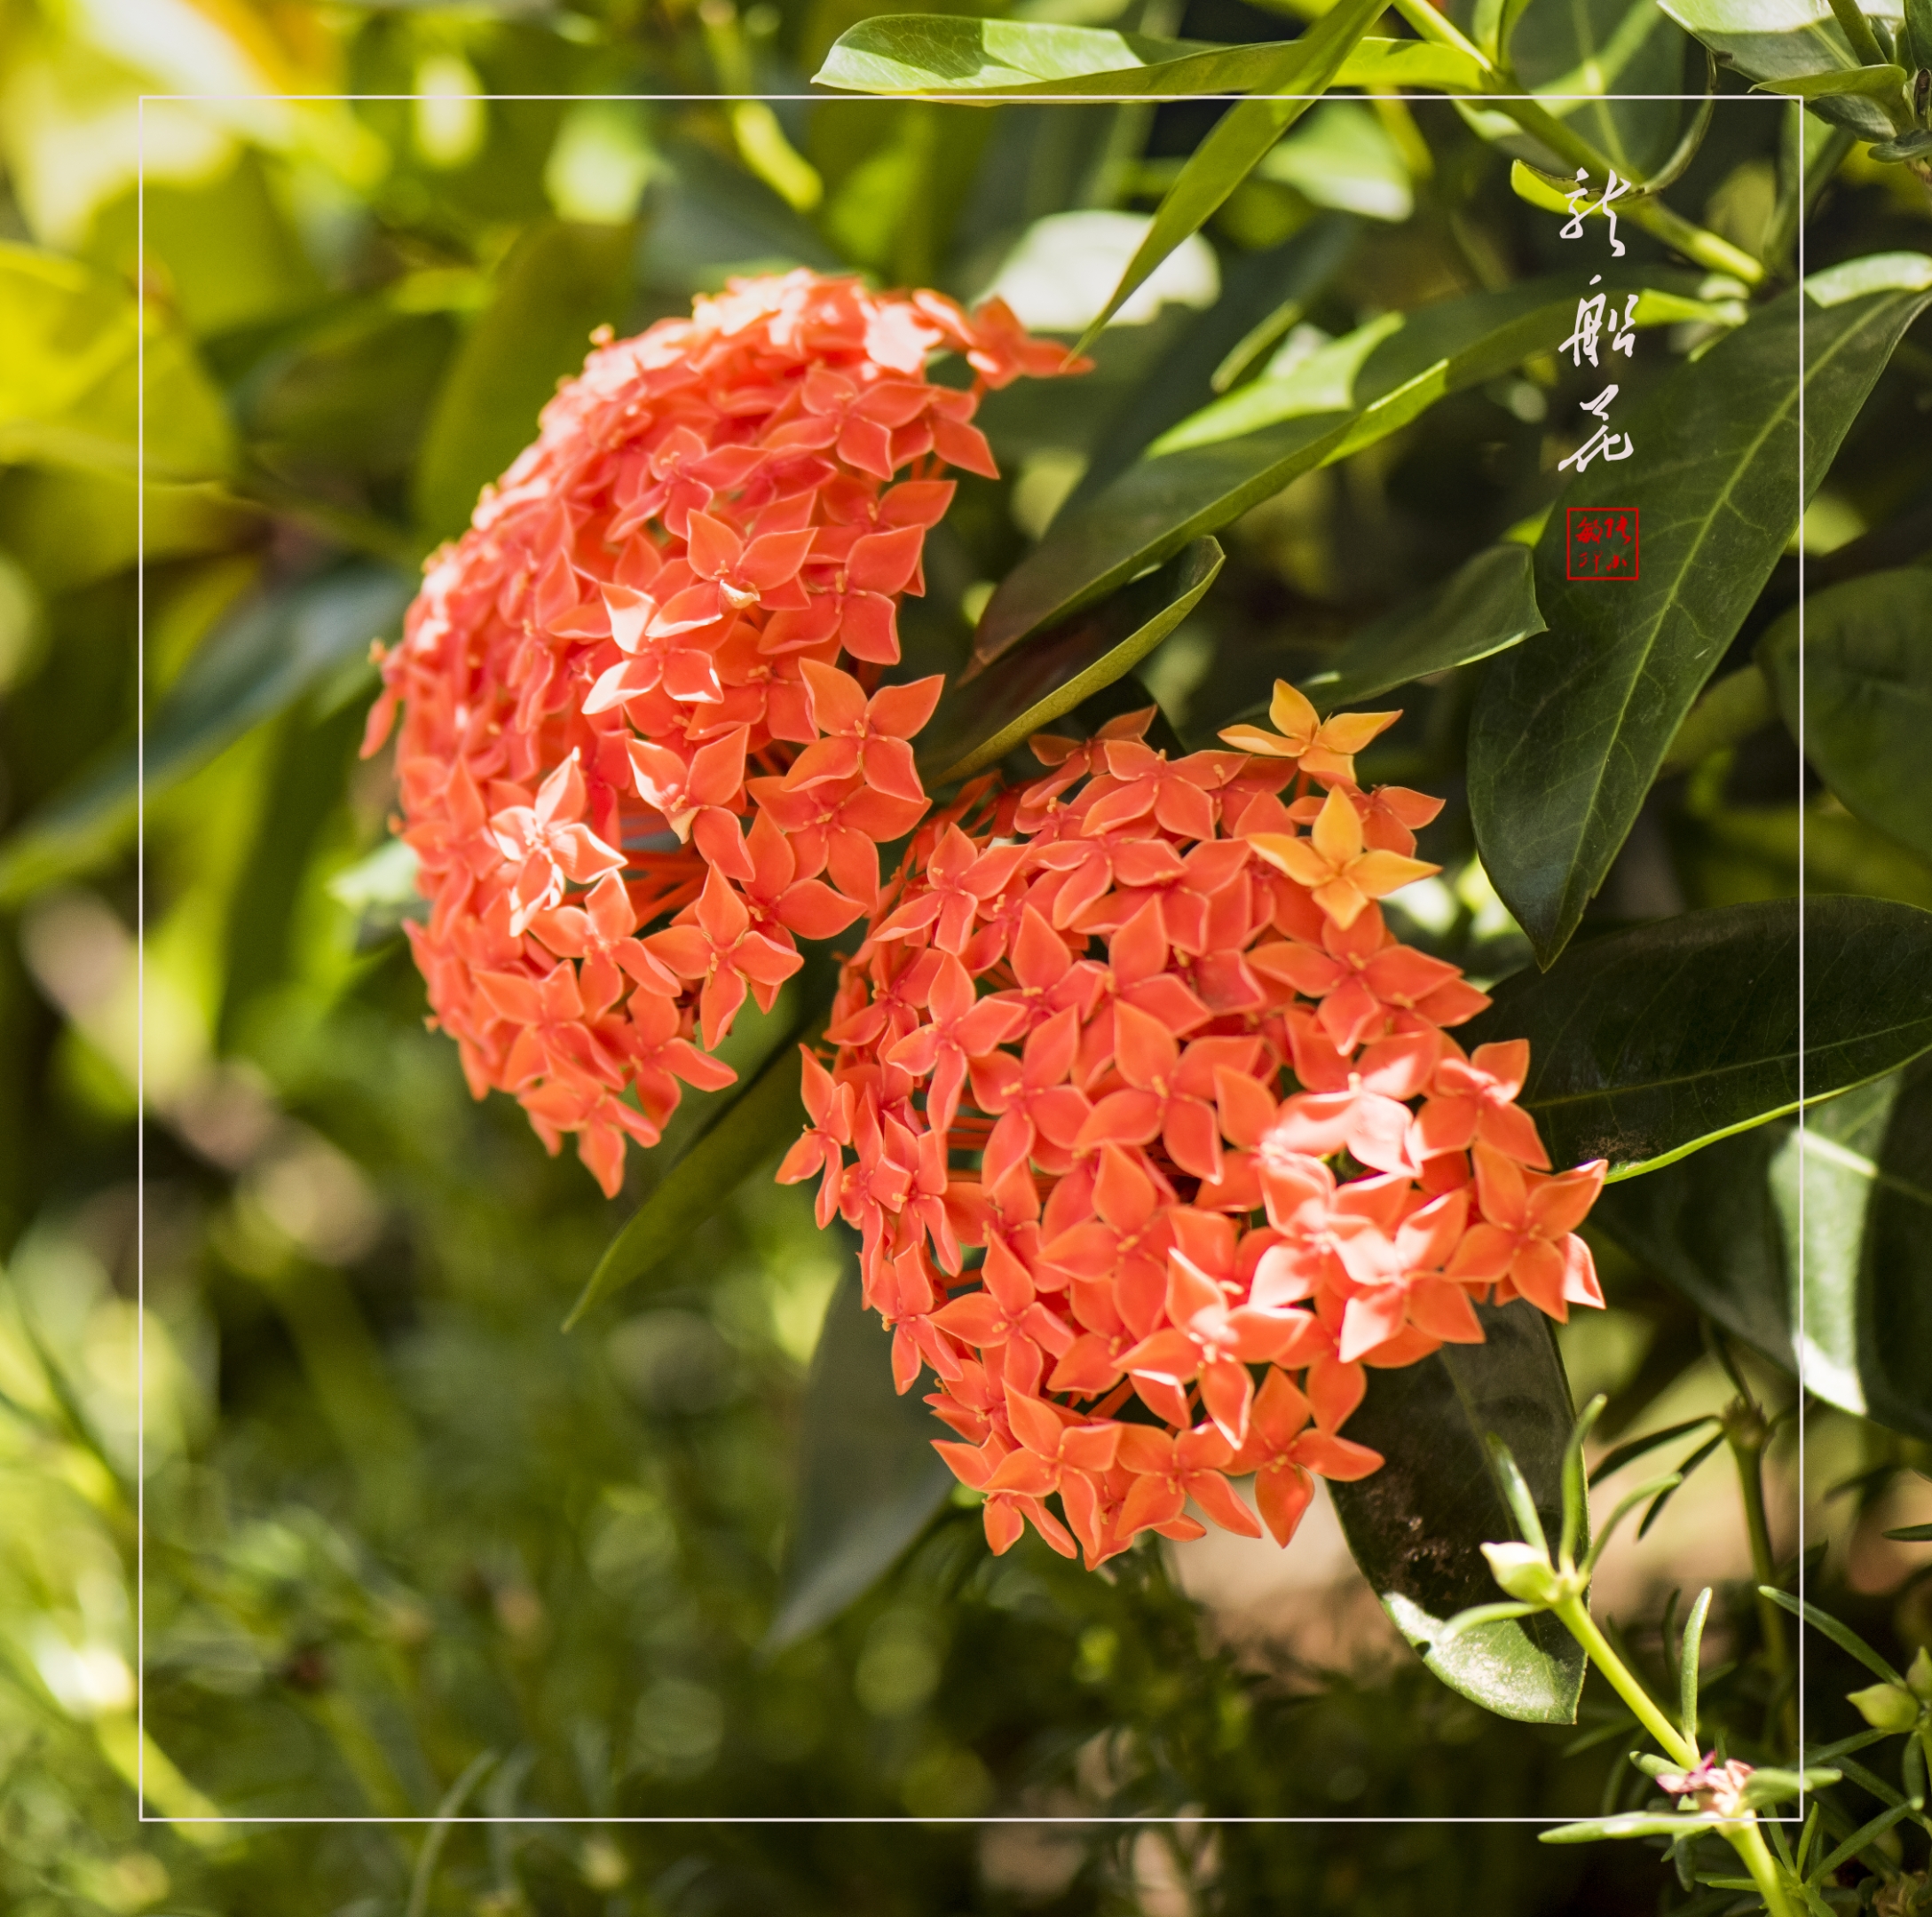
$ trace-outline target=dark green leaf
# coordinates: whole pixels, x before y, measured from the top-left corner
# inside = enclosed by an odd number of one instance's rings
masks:
[[[1240,101],[1220,117],[1188,159],[1157,209],[1152,224],[1103,311],[1090,326],[1084,346],[1178,246],[1206,223],[1281,137],[1329,87],[1349,52],[1384,9],[1385,0],[1338,0],[1292,43],[1297,58],[1268,83],[1272,96]]]
[[[779,1156],[803,1127],[800,1056],[789,1038],[778,1047],[757,1076],[735,1098],[720,1100],[706,1126],[662,1174],[654,1190],[612,1240],[564,1323],[567,1332],[597,1303],[627,1283],[649,1274],[718,1211],[751,1173]]]
[[[1711,1456],[1723,1441],[1722,1432],[1707,1440],[1683,1462],[1675,1476],[1675,1480],[1659,1492],[1646,1511],[1636,1533],[1638,1539],[1644,1537],[1658,1519],[1682,1483],[1698,1468]]]
[[[1788,726],[1802,738],[1807,755],[1833,792],[1852,811],[1920,853],[1932,856],[1932,570],[1915,567],[1866,575],[1810,596],[1805,603],[1802,660],[1798,608],[1780,618],[1760,643],[1758,657]]]
[[[1225,47],[1076,26],[919,14],[876,16],[846,31],[832,47],[814,83],[863,93],[1022,96],[1238,93],[1279,86],[1292,68],[1297,42],[1281,42]]]
[[[1368,1397],[1348,1424],[1349,1437],[1382,1451],[1388,1462],[1368,1479],[1330,1487],[1352,1554],[1395,1622],[1439,1677],[1462,1694],[1502,1716],[1528,1721],[1573,1723],[1584,1668],[1583,1653],[1550,1613],[1482,1624],[1439,1643],[1444,1624],[1457,1613],[1494,1601],[1495,1583],[1479,1546],[1513,1537],[1516,1526],[1486,1456],[1485,1440],[1492,1433],[1508,1446],[1528,1484],[1536,1511],[1551,1528],[1561,1523],[1561,1459],[1572,1424],[1572,1401],[1552,1332],[1542,1315],[1519,1304],[1479,1309],[1487,1340],[1480,1345],[1447,1345],[1413,1367],[1371,1372]]]
[[[414,511],[426,532],[452,535],[467,525],[482,485],[497,477],[536,435],[538,415],[562,376],[576,374],[590,350],[588,335],[595,327],[626,320],[635,239],[633,228],[546,222],[528,228],[505,261],[501,286],[490,307],[477,319],[440,388],[422,445],[414,487]]]
[[[1802,1139],[1794,1124],[1780,1123],[1736,1137],[1640,1179],[1605,1189],[1591,1221],[1730,1330],[1792,1372],[1798,1370],[1796,1328],[1802,1310],[1805,1384],[1817,1397],[1896,1429],[1932,1437],[1932,1063],[1920,1062],[1811,1108]],[[1800,1299],[1801,1204],[1804,1290]]]
[[[1932,260],[1919,254],[1857,262],[1794,288],[1668,380],[1628,420],[1635,456],[1614,466],[1597,461],[1561,493],[1536,550],[1536,597],[1552,635],[1517,649],[1487,674],[1470,728],[1470,806],[1485,867],[1547,966],[1563,949],[1626,838],[1674,736],[1799,525],[1800,318],[1805,328],[1803,494],[1814,492],[1899,337],[1932,297]],[[1615,585],[1565,580],[1566,516],[1571,509],[1593,506],[1634,509],[1641,519],[1641,576]]]
[[[1903,1689],[1904,1679],[1883,1658],[1850,1629],[1806,1600],[1770,1586],[1759,1585],[1759,1593],[1821,1632],[1881,1679]]]
[[[1912,1813],[1911,1804],[1902,1802],[1882,1811],[1857,1830],[1808,1872],[1806,1881],[1815,1886],[1833,1879],[1837,1870],[1862,1852],[1893,1825]]]
[[[920,746],[920,761],[933,781],[944,785],[992,764],[1027,738],[1129,672],[1168,635],[1196,605],[1221,569],[1225,556],[1217,541],[1204,537],[1193,542],[1171,561],[1052,633],[1041,635],[983,670],[960,680],[948,693]]]
[[[1888,1539],[1904,1542],[1932,1542],[1932,1524],[1921,1524],[1887,1531],[1884,1534]]]
[[[1591,1472],[1590,1481],[1593,1486],[1602,1482],[1627,1464],[1679,1437],[1704,1428],[1713,1422],[1713,1415],[1707,1414],[1635,1439],[1616,1447],[1601,1459]]]
[[[1105,490],[1061,513],[1041,544],[1002,582],[981,619],[973,656],[984,665],[1032,630],[1057,622],[1175,553],[1191,539],[1216,531],[1305,471],[1375,442],[1448,394],[1503,372],[1534,351],[1551,350],[1574,319],[1575,284],[1567,278],[1534,281],[1382,319],[1276,380],[1265,375],[1183,422]],[[1673,322],[1697,311],[1682,296],[1695,288],[1687,275],[1652,272],[1617,280],[1626,289],[1668,288],[1638,301],[1639,324]]]
[[[681,296],[698,291],[716,291],[733,275],[781,272],[802,265],[826,272],[849,271],[850,266],[814,226],[763,182],[694,140],[669,140],[660,156],[667,170],[651,185],[646,209],[647,219],[639,250],[639,273],[644,283]]]
[[[1468,1045],[1515,1037],[1531,1041],[1531,1063],[1520,1101],[1534,1116],[1556,1164],[1605,1158],[1614,1180],[1666,1164],[1723,1137],[1877,1077],[1932,1048],[1932,914],[1888,901],[1829,896],[1809,901],[1777,900],[1699,911],[1581,943],[1545,974],[1525,969],[1496,988],[1493,1004],[1458,1035]]]
[[[150,716],[146,728],[144,767],[131,745],[114,752],[34,814],[0,848],[0,901],[12,900],[98,855],[131,824],[141,794],[152,801],[209,761],[221,749],[367,656],[371,642],[394,628],[415,581],[394,568],[357,563],[343,566],[249,603],[213,631]]]
[[[849,1268],[832,1295],[808,1377],[799,1439],[800,1479],[783,1587],[763,1646],[768,1653],[780,1650],[827,1622],[874,1583],[927,1526],[956,1480],[930,1442],[947,1432],[924,1403],[919,1384],[902,1396],[893,1389],[892,1336],[863,1305],[855,1255]],[[851,1235],[840,1227],[840,1235],[853,1251]]]
[[[1301,690],[1325,709],[1351,706],[1420,678],[1491,656],[1546,629],[1535,599],[1529,548],[1510,542],[1479,552],[1446,581],[1355,633],[1329,667],[1303,681]]]

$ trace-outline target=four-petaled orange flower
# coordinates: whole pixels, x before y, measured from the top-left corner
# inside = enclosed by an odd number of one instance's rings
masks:
[[[1329,793],[1306,839],[1267,832],[1250,835],[1249,841],[1256,851],[1309,891],[1317,903],[1343,930],[1352,926],[1368,904],[1441,869],[1439,865],[1365,846],[1361,818],[1345,791],[1336,790]]]
[[[1303,772],[1327,784],[1354,786],[1353,757],[1400,716],[1397,711],[1376,714],[1338,714],[1323,722],[1307,698],[1286,681],[1276,681],[1268,713],[1274,733],[1244,722],[1225,729],[1218,735],[1227,744],[1247,753],[1295,761]]]

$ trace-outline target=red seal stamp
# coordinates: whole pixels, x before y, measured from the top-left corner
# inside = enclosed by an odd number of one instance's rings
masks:
[[[1638,512],[1635,508],[1567,508],[1565,579],[1572,581],[1632,581],[1638,577],[1639,557]]]

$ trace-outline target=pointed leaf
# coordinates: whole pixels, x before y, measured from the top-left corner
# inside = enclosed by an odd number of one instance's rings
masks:
[[[1466,1046],[1512,1037],[1530,1039],[1532,1061],[1519,1102],[1533,1114],[1557,1165],[1607,1158],[1612,1181],[1665,1164],[1717,1140],[1879,1076],[1932,1048],[1932,913],[1888,901],[1829,896],[1807,901],[1777,900],[1699,911],[1581,943],[1548,973],[1518,972],[1495,989],[1492,1006],[1457,1034]]]
[[[982,618],[973,655],[982,665],[999,656],[1029,632],[1060,620],[1179,551],[1189,540],[1219,529],[1304,473],[1384,438],[1448,394],[1502,374],[1532,352],[1551,351],[1574,320],[1574,280],[1565,277],[1542,280],[1384,318],[1329,349],[1319,367],[1306,363],[1277,379],[1264,375],[1176,426],[1105,490],[1060,514],[1042,543],[1002,581]],[[1696,282],[1689,275],[1652,270],[1642,274],[1605,274],[1625,291],[1645,289],[1636,315],[1638,325],[1673,323],[1693,313]]]
[[[1850,71],[1864,64],[1829,8],[1807,0],[1658,0],[1664,12],[1752,81],[1787,80],[1827,70]],[[1820,116],[1872,140],[1885,140],[1894,130],[1888,117],[1872,101],[1857,96],[1822,96],[1812,107]]]
[[[873,94],[973,95],[1174,95],[1245,92],[1280,86],[1299,57],[1295,41],[1228,46],[1163,39],[1096,28],[919,14],[888,14],[864,20],[839,36],[813,83]]]
[[[1704,1428],[1713,1422],[1715,1415],[1707,1414],[1639,1437],[1615,1447],[1599,1461],[1590,1474],[1591,1486],[1599,1484],[1627,1464],[1677,1438]]]
[[[1175,248],[1205,224],[1281,136],[1329,87],[1349,52],[1384,9],[1385,0],[1338,0],[1292,43],[1298,57],[1269,83],[1274,96],[1241,100],[1221,117],[1189,157],[1156,209],[1154,222],[1104,309],[1087,331],[1086,344]]]
[[[1539,1833],[1539,1842],[1556,1844],[1591,1842],[1609,1839],[1635,1838],[1661,1835],[1682,1836],[1711,1827],[1710,1819],[1699,1816],[1634,1812],[1562,1826]]]
[[[1713,1589],[1707,1586],[1694,1601],[1682,1636],[1679,1652],[1680,1725],[1687,1740],[1701,1747],[1699,1737],[1699,1700],[1701,1647],[1703,1633],[1714,1596]]]
[[[1329,667],[1302,681],[1301,690],[1325,710],[1351,706],[1420,678],[1489,657],[1545,630],[1534,588],[1532,555],[1527,548],[1510,542],[1479,551],[1447,580],[1354,634]]]
[[[1349,1437],[1384,1453],[1384,1469],[1356,1483],[1332,1485],[1331,1493],[1352,1554],[1398,1627],[1438,1676],[1462,1694],[1502,1716],[1536,1722],[1573,1723],[1584,1667],[1582,1651],[1550,1613],[1479,1624],[1443,1641],[1444,1625],[1458,1613],[1495,1602],[1496,1585],[1479,1547],[1514,1537],[1517,1526],[1486,1457],[1486,1440],[1492,1433],[1507,1446],[1527,1482],[1535,1510],[1548,1526],[1561,1523],[1561,1459],[1572,1424],[1571,1398],[1553,1335],[1542,1315],[1520,1303],[1478,1309],[1486,1337],[1483,1345],[1447,1346],[1410,1368],[1371,1372],[1368,1396],[1347,1426]]]
[[[1818,276],[1766,307],[1695,363],[1682,366],[1627,422],[1636,451],[1627,462],[1594,463],[1561,493],[1536,550],[1536,595],[1552,636],[1517,649],[1487,675],[1471,722],[1469,777],[1472,819],[1486,868],[1546,966],[1561,952],[1627,836],[1679,724],[1717,664],[1799,524],[1800,321],[1805,329],[1803,496],[1813,493],[1900,336],[1932,297],[1932,257],[1897,254]],[[1590,505],[1633,509],[1641,520],[1641,575],[1615,584],[1565,580],[1568,510]]]
[[[1808,102],[1835,95],[1860,95],[1881,100],[1891,100],[1903,104],[1908,76],[1902,67],[1889,64],[1846,69],[1834,69],[1759,81],[1757,90],[1796,97]]]
[[[1335,81],[1336,86],[1400,91],[1427,89],[1449,92],[1481,92],[1488,80],[1480,63],[1462,49],[1433,41],[1366,37],[1352,49]]]
[[[150,801],[194,772],[247,731],[281,713],[315,689],[366,660],[371,643],[393,629],[414,589],[414,580],[396,568],[357,562],[340,566],[248,602],[215,627],[148,718],[145,730],[145,766],[131,743],[111,753],[33,814],[0,847],[0,902],[10,901],[98,856],[131,827],[141,794]]]
[[[903,1397],[893,1389],[890,1335],[862,1302],[855,1255],[830,1302],[807,1381],[799,1441],[800,1481],[782,1590],[763,1646],[768,1654],[781,1650],[827,1622],[878,1581],[944,1504],[955,1479],[930,1440],[950,1435],[925,1404],[918,1384]],[[841,1226],[837,1234],[852,1251],[851,1235]]]
[[[931,781],[944,785],[990,765],[1106,686],[1127,674],[1171,632],[1199,602],[1221,569],[1225,556],[1215,540],[1197,539],[1164,565],[1051,633],[1040,635],[982,671],[964,677],[948,692],[921,742],[920,761]]]
[[[1897,1430],[1932,1435],[1932,1061],[1922,1061],[1811,1108],[1802,1137],[1795,1124],[1784,1121],[1723,1142],[1652,1175],[1605,1190],[1591,1222],[1724,1327],[1794,1373],[1799,1365],[1795,1329],[1802,1309],[1804,1383],[1817,1397]]]
[[[1903,1689],[1905,1679],[1851,1629],[1805,1600],[1774,1587],[1759,1585],[1758,1593],[1812,1626],[1888,1684]]]
[[[1809,596],[1803,611],[1803,651],[1800,652],[1800,609],[1784,614],[1759,643],[1758,658],[1788,727],[1802,737],[1807,755],[1835,794],[1858,816],[1920,853],[1932,856],[1932,569],[1912,567],[1866,575]]]
[[[689,1235],[717,1212],[742,1182],[767,1162],[775,1161],[804,1127],[797,1041],[807,1021],[802,1022],[777,1046],[761,1072],[732,1097],[728,1091],[707,1115],[708,1123],[668,1168],[661,1169],[658,1184],[607,1248],[563,1325],[566,1332],[575,1327],[593,1306],[623,1286],[647,1274],[683,1245]]]
[[[626,317],[635,245],[634,228],[541,222],[526,230],[505,262],[498,293],[463,341],[441,386],[424,437],[414,485],[414,512],[426,532],[451,535],[467,525],[483,485],[497,477],[536,435],[538,415],[561,375],[576,374],[590,350],[588,335],[599,324],[621,322]]]

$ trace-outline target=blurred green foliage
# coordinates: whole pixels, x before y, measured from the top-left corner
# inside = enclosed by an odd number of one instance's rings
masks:
[[[848,1253],[812,1227],[808,1199],[752,1179],[637,1290],[559,1329],[619,1215],[500,1101],[472,1105],[397,933],[410,895],[385,855],[389,768],[356,761],[371,638],[392,629],[416,562],[517,448],[595,325],[635,330],[735,272],[802,263],[977,293],[1018,249],[1091,319],[1213,111],[1198,104],[958,108],[924,101],[787,99],[870,7],[849,1],[313,6],[289,0],[5,0],[0,56],[0,1900],[21,1913],[962,1912],[1616,1912],[1656,1903],[1645,1857],[1542,1851],[1511,1824],[1247,1824],[1241,1818],[1538,1818],[1596,1810],[1621,1724],[1590,1691],[1584,1735],[1491,1720],[1412,1664],[1350,1674],[1224,1646],[1153,1550],[1093,1577],[1033,1547],[990,1559],[974,1509],[949,1503],[893,1574],[824,1629],[767,1655],[785,1569],[808,1369]],[[1211,397],[1378,316],[1573,265],[1473,114],[1379,98],[1318,108],[1226,200],[1147,320],[1104,333],[1089,380],[998,395],[982,412],[1007,478],[970,482],[927,550],[930,592],[904,619],[911,667],[957,668],[989,596],[1061,509]],[[1537,353],[1269,497],[1235,525],[1215,588],[1141,668],[1179,735],[1198,743],[1287,674],[1335,669],[1348,635],[1540,520],[1579,378]],[[1585,928],[1794,891],[1798,885],[1932,904],[1922,831],[1858,818],[1749,686],[1651,796]],[[1932,544],[1932,352],[1907,340],[1805,520],[1812,582],[1897,577]],[[1528,951],[1473,854],[1462,743],[1483,667],[1469,663],[1412,688],[1374,772],[1451,793],[1413,935],[1492,979]],[[1725,102],[1673,196],[1770,267],[1796,107]],[[1631,1426],[1702,1354],[1670,1241],[1602,1247],[1624,1341],[1607,1425]],[[1841,145],[1809,240],[1812,265],[1932,239],[1918,182]],[[1133,9],[1029,0],[1015,12],[1242,43],[1279,36],[1281,20],[1228,0]],[[1866,1509],[1924,1443],[1821,1413]],[[1762,633],[1779,698],[1794,552],[1745,622],[1731,674]],[[1707,319],[1649,339],[1628,377],[1634,398],[1714,335]],[[1881,1642],[1932,1636],[1923,1581],[1859,1613]],[[1719,1322],[1789,1361],[1783,1325],[1697,1297]],[[1739,1723],[1762,1718],[1768,1678],[1753,1664],[1731,1679]],[[733,1041],[747,1068],[775,1045],[793,1006]],[[134,726],[145,709],[148,805],[136,848]],[[381,1822],[462,1813],[521,1820],[479,1826]]]

